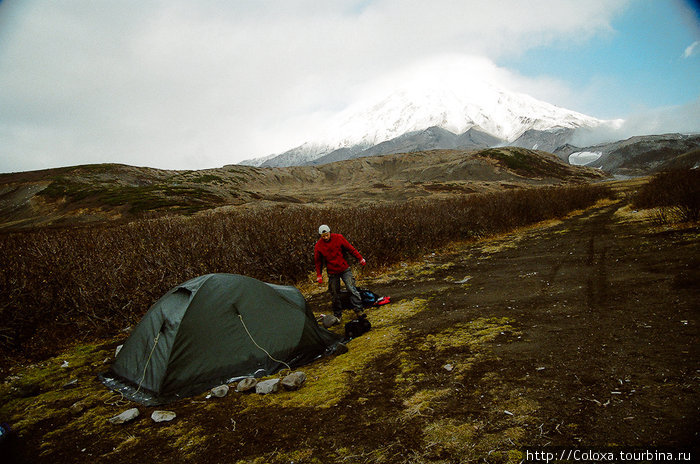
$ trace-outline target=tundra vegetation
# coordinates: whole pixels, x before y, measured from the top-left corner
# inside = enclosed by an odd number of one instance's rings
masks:
[[[640,188],[632,198],[632,202],[635,207],[642,209],[654,209],[656,222],[660,224],[666,224],[698,221],[700,217],[700,169],[676,170],[659,173],[647,183]]]
[[[36,462],[73,463],[78,455],[104,462],[131,462],[147,454],[152,461],[264,463],[522,462],[522,447],[534,444],[570,445],[605,436],[603,443],[673,443],[685,443],[694,431],[688,411],[697,406],[697,378],[679,368],[694,370],[692,343],[697,333],[688,307],[696,281],[686,264],[697,248],[697,223],[668,225],[697,217],[697,172],[690,171],[630,182],[525,189],[349,207],[281,205],[137,220],[129,223],[43,229],[2,234],[0,249],[5,261],[0,271],[0,371],[5,377],[0,387],[0,420],[10,422],[21,440],[18,455]],[[106,421],[128,407],[94,378],[106,368],[127,332],[163,292],[194,276],[214,272],[242,273],[270,282],[299,285],[313,308],[328,300],[323,288],[314,286],[312,248],[320,222],[327,222],[354,242],[376,271],[359,276],[369,286],[392,288],[392,304],[371,314],[373,331],[349,343],[350,353],[303,367],[309,379],[301,390],[267,396],[238,394],[207,401],[205,393],[165,407],[178,413],[175,421],[156,425],[148,418],[153,409],[140,407],[142,418],[122,428]],[[663,225],[654,219],[665,208],[695,204],[695,216],[667,215]],[[526,257],[518,247],[548,236]],[[550,332],[567,334],[552,347],[550,338],[537,338]],[[572,213],[582,216],[569,224],[554,220]],[[650,211],[643,214],[620,205],[627,202]],[[674,292],[674,305],[663,305],[670,287]],[[669,275],[646,274],[663,268]],[[661,266],[678,261],[678,269]],[[567,274],[582,266],[585,273]]]
[[[353,207],[287,205],[245,209],[186,217],[179,216],[137,220],[126,224],[67,228],[54,228],[4,234],[0,246],[5,262],[0,272],[0,343],[4,364],[16,355],[49,356],[65,339],[84,340],[107,336],[137,323],[152,303],[169,289],[198,275],[221,272],[243,274],[272,283],[295,284],[308,280],[313,268],[312,250],[318,224],[327,223],[346,235],[374,266],[385,266],[416,257],[455,241],[461,241],[501,233],[520,226],[562,216],[573,210],[584,208],[611,194],[611,190],[601,184],[511,190],[486,194],[473,194],[438,200],[418,200]]]

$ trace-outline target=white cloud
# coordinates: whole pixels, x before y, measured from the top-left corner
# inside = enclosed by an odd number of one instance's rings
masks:
[[[618,140],[640,135],[651,135],[669,133],[700,134],[700,97],[689,104],[650,109],[640,110],[622,120],[618,120],[613,124],[596,128],[584,133],[579,133],[573,142],[574,145],[582,147]]]
[[[698,46],[700,45],[700,41],[695,41],[690,45],[686,48],[683,54],[683,58],[689,58],[696,55],[698,52]]]
[[[593,35],[609,33],[611,20],[626,4],[627,0],[493,1],[436,0],[431,2],[395,0],[317,2],[313,0],[165,1],[25,0],[0,2],[0,172],[95,162],[118,162],[167,168],[197,169],[221,165],[288,149],[313,136],[322,120],[344,108],[369,90],[367,84],[440,55],[479,56],[489,66],[500,57],[515,56],[535,46],[585,40]],[[512,83],[515,90],[566,96],[571,94],[565,83],[554,80],[526,79],[496,68],[493,73]]]

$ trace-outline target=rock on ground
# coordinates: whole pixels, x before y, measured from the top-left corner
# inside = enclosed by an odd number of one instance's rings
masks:
[[[224,397],[228,394],[229,390],[229,386],[227,385],[221,385],[211,389],[211,395],[219,398]]]
[[[288,390],[296,390],[301,387],[302,384],[306,381],[307,377],[305,373],[300,371],[296,371],[286,376],[282,379],[281,383],[284,388]]]
[[[274,393],[279,390],[280,379],[271,379],[263,381],[257,383],[256,388],[256,393],[261,394],[265,394]]]
[[[77,415],[81,414],[83,412],[87,409],[88,409],[88,403],[84,400],[80,400],[71,405],[69,409],[72,414]]]
[[[258,382],[258,380],[254,378],[250,377],[248,378],[242,379],[238,384],[236,388],[237,393],[238,392],[247,392],[253,390],[256,386]]]
[[[339,323],[340,322],[339,318],[333,315],[325,315],[322,319],[322,324],[325,328],[329,328]]]
[[[176,416],[176,413],[171,411],[156,410],[152,413],[151,418],[154,422],[164,422],[173,420]]]
[[[136,408],[132,408],[125,411],[118,415],[108,419],[109,422],[116,425],[121,424],[132,421],[139,416],[139,410]]]

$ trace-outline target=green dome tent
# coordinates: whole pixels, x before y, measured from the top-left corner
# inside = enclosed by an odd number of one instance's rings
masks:
[[[330,332],[319,326],[299,290],[294,287],[270,284],[248,277],[232,274],[208,274],[188,281],[170,290],[151,307],[124,344],[109,371],[101,376],[103,383],[128,398],[149,405],[160,404],[190,395],[200,393],[214,386],[234,381],[246,377],[271,375],[285,366],[297,367],[334,351],[341,337]]]

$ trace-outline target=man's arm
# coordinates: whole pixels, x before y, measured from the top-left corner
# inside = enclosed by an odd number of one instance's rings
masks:
[[[320,252],[317,246],[315,246],[314,249],[314,255],[315,267],[317,276],[317,280],[320,284],[322,281],[322,272],[323,256]]]
[[[360,253],[341,235],[342,240],[341,241],[341,246],[348,250],[349,252],[359,260],[362,265],[366,265],[366,262]]]

